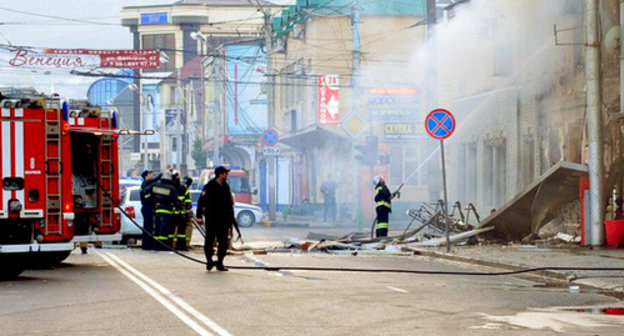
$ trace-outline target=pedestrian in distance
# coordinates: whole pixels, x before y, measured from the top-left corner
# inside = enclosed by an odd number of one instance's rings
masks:
[[[162,173],[155,178],[152,171],[146,170],[142,172],[141,177],[142,181],[140,191],[141,211],[143,218],[143,229],[141,247],[144,250],[153,250],[155,242],[153,237],[155,233],[154,230],[154,208],[152,194],[152,187],[161,179]]]
[[[387,237],[389,228],[389,215],[392,211],[391,201],[399,192],[391,193],[388,188],[383,177],[378,175],[374,177],[373,182],[375,186],[375,194],[374,198],[376,206],[376,237]]]
[[[193,208],[191,194],[191,188],[193,181],[192,177],[185,176],[184,181],[185,188],[184,202],[186,213],[186,218],[185,216],[186,224],[185,234],[186,238],[186,248],[187,250],[191,249],[191,242],[193,229],[195,221],[195,215],[192,208]]]
[[[327,179],[321,186],[321,192],[324,196],[324,222],[328,221],[329,218],[333,223],[336,219],[337,212],[336,205],[336,193],[337,185],[335,181],[333,181],[332,176],[328,175]]]
[[[204,250],[207,264],[206,268],[209,272],[215,265],[218,271],[227,271],[223,263],[228,247],[228,236],[229,230],[233,225],[238,235],[237,240],[241,240],[241,235],[239,227],[234,216],[234,204],[232,194],[229,186],[227,182],[229,170],[222,166],[215,168],[215,177],[208,182],[203,188],[202,192],[198,201],[196,217],[199,224],[205,223],[205,241]],[[213,262],[214,247],[215,239],[218,243],[217,256],[217,262]]]

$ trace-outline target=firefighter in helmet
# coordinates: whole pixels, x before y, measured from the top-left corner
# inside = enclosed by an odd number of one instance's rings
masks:
[[[165,171],[162,176],[160,181],[152,187],[152,193],[155,217],[155,239],[163,244],[156,243],[155,246],[157,250],[166,250],[166,247],[171,247],[171,241],[169,240],[172,230],[172,219],[178,199],[177,191],[174,185],[171,172]]]
[[[193,209],[191,194],[191,187],[193,180],[191,177],[185,176],[184,181],[184,185],[186,188],[185,193],[184,202],[186,213],[186,226],[185,230],[186,238],[186,248],[190,250],[190,244],[192,236],[194,221],[195,223],[195,217],[192,207]]]
[[[172,172],[172,177],[177,196],[172,223],[171,231],[169,236],[170,244],[178,250],[186,250],[186,237],[185,233],[186,223],[186,212],[184,203],[186,188],[181,182],[179,171],[174,169]]]
[[[375,186],[375,194],[374,198],[376,206],[376,237],[385,237],[388,235],[389,223],[389,215],[392,211],[391,201],[399,192],[391,193],[388,188],[383,177],[378,175],[374,177],[373,182]]]

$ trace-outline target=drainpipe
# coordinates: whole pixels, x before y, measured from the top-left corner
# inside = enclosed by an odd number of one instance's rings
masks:
[[[624,114],[624,53],[621,42],[624,37],[624,0],[620,0],[620,112]]]
[[[603,147],[601,130],[602,126],[601,103],[600,50],[600,43],[598,33],[599,0],[586,0],[585,18],[586,26],[586,70],[588,135],[590,198],[591,246],[601,246],[604,242],[604,208],[605,204],[603,182],[604,171],[603,154]]]

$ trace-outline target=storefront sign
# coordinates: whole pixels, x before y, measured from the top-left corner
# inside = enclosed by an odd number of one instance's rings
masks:
[[[384,125],[384,140],[389,141],[401,141],[416,139],[419,135],[423,135],[422,128],[422,123],[420,127],[413,122],[385,122]]]
[[[102,50],[80,49],[45,49],[33,48],[11,47],[5,46],[0,49],[0,65],[15,68],[42,69],[64,69],[71,70],[85,67],[120,68],[157,68],[160,64],[160,52],[157,50]]]
[[[324,75],[319,77],[318,124],[321,125],[337,125],[340,123],[339,100],[339,75]]]
[[[371,88],[368,92],[368,109],[371,120],[414,120],[418,116],[419,98],[419,89],[415,88]]]

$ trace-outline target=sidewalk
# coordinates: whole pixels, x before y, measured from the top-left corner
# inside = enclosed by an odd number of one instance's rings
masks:
[[[451,253],[446,253],[446,247],[426,248],[417,248],[418,252],[422,255],[464,262],[510,270],[517,270],[540,267],[595,267],[624,268],[624,249],[604,248],[597,248],[593,249],[576,246],[554,247],[541,247],[530,245],[516,245],[510,246],[492,245],[490,246],[453,246]],[[567,281],[571,284],[590,287],[617,292],[624,293],[624,271],[547,271],[531,273],[554,279]]]
[[[324,221],[320,218],[311,216],[306,216],[290,215],[284,220],[283,216],[279,213],[278,213],[275,221],[266,220],[257,224],[258,225],[262,225],[268,227],[292,227],[315,228],[341,228],[356,227],[356,223],[351,220]]]

